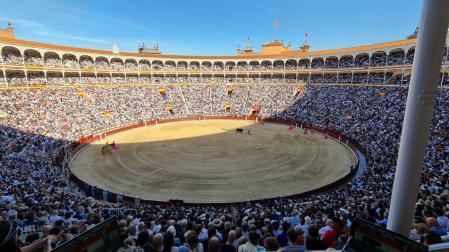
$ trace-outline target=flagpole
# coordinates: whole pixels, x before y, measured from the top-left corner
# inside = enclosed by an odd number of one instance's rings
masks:
[[[274,24],[275,28],[275,41],[278,41],[278,33],[279,21],[277,20],[276,19]]]

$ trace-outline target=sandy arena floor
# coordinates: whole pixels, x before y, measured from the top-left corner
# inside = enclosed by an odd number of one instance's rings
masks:
[[[320,134],[305,134],[299,128],[290,133],[287,126],[268,123],[263,124],[246,121],[226,120],[207,120],[205,121],[187,121],[161,124],[157,126],[139,128],[119,133],[89,145],[76,155],[71,164],[71,171],[83,181],[110,191],[143,199],[165,201],[172,199],[180,199],[190,203],[225,203],[293,195],[323,186],[339,179],[349,172],[349,167],[357,162],[354,155],[340,143],[330,139],[324,140]],[[107,142],[112,143],[113,139],[119,150],[109,155],[102,156],[100,149]],[[237,134],[235,129],[240,127],[245,129],[243,134]],[[246,134],[251,127],[251,135]]]

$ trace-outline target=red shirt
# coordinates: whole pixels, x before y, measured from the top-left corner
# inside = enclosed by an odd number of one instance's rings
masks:
[[[336,230],[332,229],[327,231],[323,234],[321,238],[325,242],[328,247],[332,247],[332,246],[337,240],[337,234],[342,232],[341,228],[339,228]]]

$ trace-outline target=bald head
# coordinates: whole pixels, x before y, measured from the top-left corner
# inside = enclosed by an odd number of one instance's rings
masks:
[[[438,225],[437,220],[435,217],[428,217],[427,219],[426,217],[426,222],[429,227],[433,227]]]

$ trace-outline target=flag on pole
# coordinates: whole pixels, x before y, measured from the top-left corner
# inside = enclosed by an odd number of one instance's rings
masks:
[[[307,43],[308,41],[308,32],[305,33],[306,41]]]

